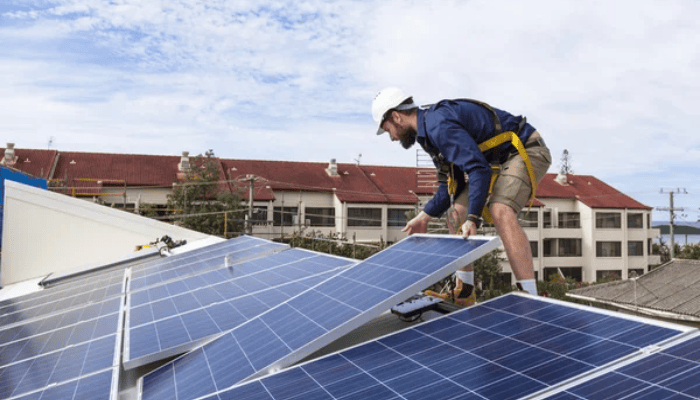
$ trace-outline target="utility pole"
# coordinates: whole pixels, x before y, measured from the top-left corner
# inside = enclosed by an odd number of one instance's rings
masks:
[[[247,234],[252,235],[253,226],[252,222],[253,214],[253,207],[254,187],[255,177],[251,174],[247,175],[246,174],[246,178],[249,182],[249,197],[247,225]]]
[[[252,174],[248,174],[244,177],[239,178],[234,181],[241,182],[248,182],[249,186],[248,213],[247,211],[245,226],[245,230],[247,234],[252,235],[253,231],[253,225],[252,221],[253,215],[254,188],[255,181],[262,180],[262,179],[256,177]]]
[[[675,215],[674,212],[677,211],[685,211],[682,207],[678,208],[674,207],[674,193],[683,194],[687,194],[686,188],[678,188],[676,189],[666,190],[669,194],[670,207],[657,207],[657,210],[662,211],[669,211],[669,222],[670,244],[670,253],[671,261],[675,255],[674,226]],[[659,193],[664,194],[664,189],[661,189]]]

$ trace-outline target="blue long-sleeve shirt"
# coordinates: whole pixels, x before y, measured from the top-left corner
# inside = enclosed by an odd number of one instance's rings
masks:
[[[493,114],[483,106],[464,100],[443,100],[426,109],[419,109],[417,115],[418,120],[417,141],[432,157],[442,154],[447,163],[452,163],[453,173],[458,185],[455,197],[459,195],[466,185],[464,178],[464,172],[469,178],[469,204],[468,213],[480,216],[487,198],[490,182],[492,162],[504,163],[511,152],[515,150],[510,141],[482,154],[477,145],[495,136],[495,128]],[[440,217],[451,205],[446,183],[441,183],[433,198],[425,205],[424,211],[433,217]],[[505,111],[494,108],[504,131],[517,131],[523,117],[513,115]],[[536,129],[527,122],[518,134],[524,144]]]

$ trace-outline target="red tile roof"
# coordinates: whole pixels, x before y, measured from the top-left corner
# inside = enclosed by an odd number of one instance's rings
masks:
[[[567,186],[555,182],[556,174],[546,174],[537,187],[536,197],[540,199],[554,198],[555,199],[575,199],[580,201],[587,206],[591,208],[630,209],[651,209],[651,207],[646,206],[594,177],[587,175],[567,175]]]
[[[330,176],[326,171],[329,163],[269,161],[257,160],[223,160],[222,162],[230,180],[238,187],[243,188],[246,200],[248,183],[244,178],[251,173],[259,179],[256,183],[254,196],[256,200],[270,200],[274,198],[272,190],[287,191],[301,191],[334,192],[340,201],[355,203],[410,204],[415,204],[418,200],[417,194],[432,194],[426,189],[418,189],[415,178],[416,168],[406,167],[369,166],[341,163],[337,164],[338,176]]]
[[[259,201],[275,200],[273,191],[301,191],[334,192],[340,201],[354,203],[398,204],[415,204],[418,200],[417,195],[431,195],[435,189],[418,183],[417,174],[420,168],[362,165],[337,163],[338,176],[332,177],[326,171],[329,163],[217,159],[217,165],[225,181],[220,184],[228,191],[238,191],[247,200],[249,184],[245,177],[250,174],[255,175],[254,198]],[[99,193],[106,186],[122,186],[125,179],[128,186],[171,188],[173,183],[182,181],[184,174],[177,170],[181,157],[176,156],[67,152],[53,150],[15,149],[16,161],[11,167],[37,177],[48,178],[55,164],[53,178],[67,180],[66,187],[77,187],[77,194]],[[584,175],[567,175],[568,185],[564,186],[554,181],[556,174],[547,174],[538,187],[534,207],[540,207],[544,205],[539,199],[553,198],[578,200],[592,208],[612,208],[651,209],[592,176]],[[5,150],[0,149],[0,158]]]
[[[48,179],[58,151],[54,150],[17,149],[15,149],[15,162],[6,165],[38,178]],[[4,155],[6,148],[0,148],[0,160]]]

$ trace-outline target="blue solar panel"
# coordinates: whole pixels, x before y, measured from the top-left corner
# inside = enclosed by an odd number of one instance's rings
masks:
[[[41,389],[53,384],[73,379],[109,368],[118,365],[118,357],[115,357],[115,351],[118,341],[116,333],[102,338],[72,346],[65,347],[60,350],[0,367],[0,398],[6,398]]]
[[[191,285],[175,282],[165,286],[162,294],[157,294],[159,300],[135,308],[133,302],[143,302],[145,295],[140,300],[132,297],[126,346],[125,367],[129,369],[191,349],[200,341],[234,328],[339,272],[337,268],[345,268],[356,261],[315,253],[300,249],[292,249],[269,256],[240,264],[230,269],[225,267],[219,276],[227,279],[216,279],[217,283],[188,291]],[[154,294],[153,290],[135,293],[135,295],[146,293]],[[166,293],[177,293],[173,296],[165,297]]]
[[[672,399],[677,400],[700,399],[700,337],[695,337],[675,345],[604,374],[584,382],[547,398],[552,400],[613,399]]]
[[[201,273],[224,266],[226,257],[233,264],[281,251],[289,247],[286,245],[252,237],[245,236],[181,254],[154,261],[132,269],[130,285],[130,291],[137,290],[187,276]]]
[[[111,400],[116,400],[117,396],[117,383],[116,381],[117,373],[113,368],[93,374],[85,376],[74,380],[43,388],[18,397],[13,397],[9,400]]]
[[[292,364],[372,319],[396,304],[496,248],[499,242],[496,238],[473,238],[467,241],[455,236],[414,235],[369,258],[355,266],[253,319],[207,345],[144,377],[143,382],[143,399],[190,399],[228,387],[253,376]]]
[[[639,352],[642,347],[682,336],[686,331],[653,323],[645,323],[626,317],[524,295],[508,295],[352,348],[228,390],[222,390],[222,384],[216,378],[207,380],[201,375],[191,376],[197,383],[196,395],[211,395],[205,399],[267,399],[271,400],[312,399],[481,399],[506,400],[526,397],[608,364],[604,359],[589,360],[586,348],[594,349],[601,343],[623,355]],[[156,390],[144,384],[143,393],[145,399],[159,398],[164,393],[176,394],[172,384],[166,392],[162,386]],[[626,337],[644,331],[646,326],[654,329],[657,338],[648,337],[631,345]],[[560,348],[558,344],[562,338],[572,339],[571,348]],[[578,399],[577,395],[560,399]],[[235,351],[228,355],[235,358]]]

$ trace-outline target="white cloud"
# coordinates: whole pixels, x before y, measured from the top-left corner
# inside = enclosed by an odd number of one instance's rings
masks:
[[[65,150],[122,151],[167,154],[213,148],[219,156],[324,161],[332,157],[347,163],[362,153],[362,163],[414,165],[416,153],[404,151],[385,137],[374,137],[369,110],[372,96],[384,86],[399,85],[424,104],[451,97],[474,97],[526,117],[542,132],[554,155],[553,172],[564,147],[573,155],[575,171],[620,184],[623,192],[656,191],[662,184],[699,169],[700,138],[693,129],[699,123],[700,85],[696,71],[700,69],[700,4],[692,0],[595,1],[551,0],[489,2],[440,0],[422,2],[397,0],[373,1],[237,1],[42,0],[25,3],[0,15],[0,128],[20,147],[44,147],[49,136],[56,136],[56,147]]]

